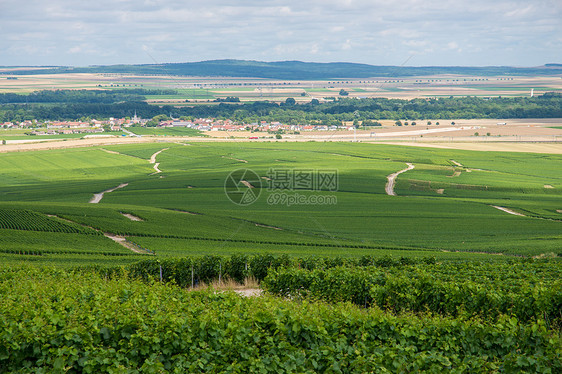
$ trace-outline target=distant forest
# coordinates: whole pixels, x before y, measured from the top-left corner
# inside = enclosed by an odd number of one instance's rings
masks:
[[[299,104],[290,99],[281,104],[270,102],[202,104],[182,107],[150,105],[143,101],[146,95],[165,94],[175,94],[175,90],[151,90],[135,89],[106,91],[100,90],[76,90],[42,91],[26,95],[0,94],[0,122],[20,122],[26,120],[73,120],[102,119],[112,117],[133,117],[135,113],[140,117],[149,119],[159,115],[190,119],[203,117],[210,118],[227,119],[247,123],[262,121],[277,121],[289,124],[306,124],[311,123],[336,124],[342,121],[391,119],[398,120],[467,119],[478,118],[562,118],[562,93],[548,93],[533,97],[507,97],[495,98],[461,97],[414,99],[410,100],[375,98],[364,99],[350,98],[339,98],[334,101],[323,102],[313,99],[309,103]]]
[[[562,64],[547,64],[543,66],[526,68],[503,66],[474,67],[452,66],[427,66],[421,67],[399,66],[384,66],[342,62],[320,63],[293,61],[267,62],[239,60],[212,60],[199,62],[133,65],[119,65],[76,67],[50,67],[46,69],[17,70],[11,73],[15,75],[22,74],[97,73],[115,73],[149,75],[182,76],[243,77],[263,78],[287,80],[316,80],[346,78],[396,77],[419,76],[442,74],[451,74],[481,76],[538,75],[562,74]]]

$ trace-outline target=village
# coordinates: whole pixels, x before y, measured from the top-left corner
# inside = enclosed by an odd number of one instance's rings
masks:
[[[249,123],[239,123],[228,119],[200,118],[192,120],[174,119],[159,121],[155,126],[153,121],[135,116],[131,118],[110,118],[106,120],[72,121],[47,121],[43,122],[36,120],[18,122],[10,122],[0,123],[0,129],[29,129],[28,135],[87,134],[91,134],[107,132],[121,132],[124,128],[137,127],[176,128],[188,128],[203,131],[247,131],[296,133],[304,131],[322,131],[345,130],[353,130],[353,122],[342,122],[341,126],[316,124],[305,124],[290,125],[279,122],[270,122],[264,121]]]

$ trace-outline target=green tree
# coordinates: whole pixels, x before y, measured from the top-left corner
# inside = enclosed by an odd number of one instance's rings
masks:
[[[342,88],[339,92],[339,95],[342,96],[348,96],[349,94],[350,93],[346,91],[346,90]]]

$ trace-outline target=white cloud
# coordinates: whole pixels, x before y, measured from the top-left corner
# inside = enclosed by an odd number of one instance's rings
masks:
[[[447,64],[532,66],[548,62],[561,62],[562,42],[559,35],[562,2],[558,0],[459,0],[452,2],[429,0],[403,0],[399,2],[378,0],[311,0],[307,1],[283,0],[241,0],[237,2],[222,0],[195,1],[169,0],[98,0],[94,2],[63,0],[0,0],[0,50],[4,51],[2,64],[37,64],[30,56],[40,54],[44,64],[75,65],[152,62],[142,50],[146,47],[158,58],[176,62],[228,58],[274,60],[295,59],[309,61],[341,61],[343,50],[347,61],[380,64],[399,64],[409,55],[416,54],[407,64],[416,65]]]

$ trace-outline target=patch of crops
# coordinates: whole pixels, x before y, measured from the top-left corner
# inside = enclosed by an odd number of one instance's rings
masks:
[[[56,254],[75,254],[87,256],[93,255],[100,256],[129,256],[130,254],[126,252],[111,252],[97,251],[99,252],[83,250],[85,251],[77,250],[57,250],[53,249],[41,250],[35,250],[13,249],[6,249],[0,248],[0,253],[8,254],[21,255],[41,256],[45,255]]]
[[[522,324],[515,318],[506,316],[493,323],[440,316],[397,316],[375,309],[363,310],[348,304],[331,306],[320,303],[298,303],[269,297],[242,298],[232,293],[192,292],[171,285],[136,281],[125,278],[108,279],[92,274],[78,274],[52,269],[0,268],[0,356],[0,371],[7,372],[257,372],[265,373],[296,372],[333,372],[340,373],[363,372],[530,372],[553,373],[562,371],[560,337],[551,333],[542,322]]]
[[[74,233],[98,235],[100,234],[96,231],[71,222],[65,222],[28,210],[6,209],[0,209],[0,229],[24,230],[29,231],[40,231],[66,233]]]
[[[501,264],[474,263],[452,264],[425,264],[381,269],[380,267],[355,268],[343,267],[310,270],[294,268],[280,268],[269,272],[263,283],[265,289],[277,295],[288,297],[302,297],[337,302],[345,301],[364,306],[377,306],[397,313],[410,312],[420,313],[429,312],[445,315],[476,315],[494,320],[503,315],[513,316],[522,321],[544,320],[547,324],[562,327],[562,281],[560,277],[562,270],[562,261],[547,262],[512,262]]]

